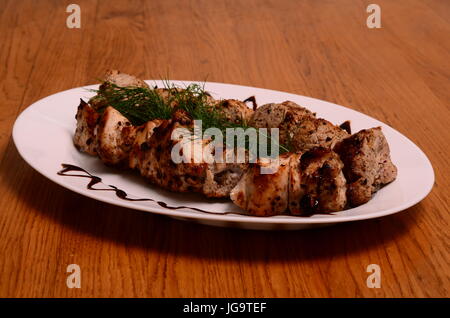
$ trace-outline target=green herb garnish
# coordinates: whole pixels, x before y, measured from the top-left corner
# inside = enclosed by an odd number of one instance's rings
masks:
[[[227,128],[243,128],[244,130],[250,127],[245,121],[236,123],[228,120],[222,110],[214,104],[208,92],[205,91],[204,86],[197,84],[190,84],[183,88],[178,87],[166,80],[164,82],[164,95],[163,97],[159,88],[152,89],[140,87],[120,87],[112,83],[106,82],[102,84],[98,90],[93,90],[98,94],[90,100],[90,101],[98,112],[102,113],[107,105],[116,109],[134,125],[138,126],[155,119],[170,119],[175,108],[184,110],[191,116],[193,120],[201,120],[203,133],[206,129],[214,127],[221,130],[225,137]],[[289,151],[285,146],[279,145],[280,153]],[[249,145],[246,141],[246,149]]]

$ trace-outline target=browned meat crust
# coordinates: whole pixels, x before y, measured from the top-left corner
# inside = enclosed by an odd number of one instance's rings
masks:
[[[232,99],[228,99],[226,100],[222,100],[217,102],[216,107],[220,109],[227,119],[229,121],[233,123],[237,123],[248,122],[253,114],[253,110],[248,107],[244,102],[238,100]]]
[[[211,140],[206,139],[200,140],[193,137],[191,141],[181,140],[172,140],[172,132],[178,128],[192,128],[192,122],[188,115],[180,110],[175,111],[171,120],[161,120],[152,128],[146,127],[137,133],[139,140],[135,142],[130,158],[130,166],[139,170],[141,174],[152,183],[170,191],[181,192],[199,192],[209,197],[228,197],[231,190],[239,180],[245,168],[245,163],[205,163],[203,156],[204,151],[214,151],[209,145]],[[175,164],[172,159],[172,148],[183,142],[184,147],[180,147],[180,154],[187,161]],[[154,131],[149,137],[140,139],[141,134],[146,134],[145,129]],[[196,142],[198,148],[193,147]]]
[[[267,104],[260,107],[255,111],[249,122],[249,125],[258,128],[279,128],[279,138],[280,144],[286,146],[292,151],[306,151],[315,147],[323,147],[332,149],[336,143],[349,136],[345,130],[335,125],[324,119],[316,118],[314,113],[290,101],[287,101],[280,104]]]
[[[290,180],[299,180],[300,168],[298,170],[299,154],[286,153],[279,157],[279,165],[276,161],[260,160],[257,163],[251,164],[235,188],[231,191],[230,196],[231,200],[237,205],[252,215],[261,216],[268,216],[282,214],[286,212],[290,206],[297,212],[299,198],[295,197],[301,189],[294,182],[291,186]],[[262,174],[261,168],[275,168],[278,164],[278,168],[275,173],[267,174]]]
[[[333,212],[343,210],[346,204],[346,180],[342,172],[343,164],[339,157],[335,152],[325,148],[318,147],[312,149],[304,154],[301,159],[301,164],[302,178],[301,182],[304,195],[301,199],[301,208],[302,214],[312,214],[322,212]]]
[[[323,147],[329,149],[333,149],[338,142],[349,136],[349,135],[346,131],[324,119],[308,117],[300,121],[297,126],[292,129],[290,144],[291,148],[296,151],[304,151],[318,147]]]
[[[183,192],[201,192],[204,183],[206,172],[206,164],[202,163],[185,163],[175,164],[171,157],[171,150],[178,141],[171,139],[172,132],[178,128],[186,128],[186,125],[175,120],[163,120],[160,125],[154,128],[152,136],[140,145],[140,149],[136,152],[137,156],[136,167],[144,177],[152,183],[170,191]]]
[[[342,171],[343,165],[337,154],[326,148],[315,148],[305,153],[286,153],[280,156],[278,170],[272,174],[261,174],[261,167],[277,166],[275,161],[269,162],[261,160],[255,164],[251,164],[237,185],[231,192],[230,197],[235,204],[256,216],[267,216],[288,213],[295,215],[306,215],[323,212],[341,211],[346,206],[346,182]]]
[[[343,210],[346,203],[346,184],[342,169],[343,165],[337,154],[326,148],[315,148],[303,154],[299,153],[285,153],[279,157],[279,164],[277,172],[272,174],[261,174],[261,167],[275,166],[276,162],[265,162],[261,160],[255,164],[250,164],[249,168],[236,186],[231,192],[230,197],[234,203],[251,214],[259,216],[267,216],[288,213],[295,215],[307,215],[322,212],[331,212]]]
[[[136,132],[136,128],[132,126],[128,119],[115,109],[110,106],[108,106],[103,113],[98,124],[97,135],[97,153],[100,159],[107,165],[115,165],[124,167],[128,167],[128,163],[129,153],[135,137]]]
[[[380,127],[362,130],[339,143],[335,148],[344,163],[344,174],[348,183],[348,188],[347,195],[350,206],[357,206],[365,203],[369,201],[374,193],[382,186],[391,182],[396,178],[397,172],[397,167],[391,162],[389,146],[383,133]]]
[[[93,155],[97,155],[97,126],[100,115],[88,104],[81,99],[78,108],[77,113],[75,117],[77,121],[77,125],[75,133],[73,139],[74,144],[79,150],[87,153]]]
[[[126,74],[121,72],[117,70],[109,70],[105,75],[104,81],[115,85],[121,87],[136,87],[149,88],[149,86],[142,80],[132,75]]]
[[[311,111],[294,103],[289,101],[278,104],[274,103],[263,105],[256,109],[249,121],[249,125],[256,128],[280,128],[280,142],[283,144],[288,144],[292,137],[290,134],[293,130],[305,117],[309,118],[310,117],[314,118],[315,116]]]
[[[129,156],[129,167],[132,169],[138,169],[141,162],[144,160],[143,155],[141,148],[146,148],[145,144],[151,137],[153,133],[155,128],[159,126],[164,121],[158,119],[156,120],[150,121],[136,128],[136,132],[132,147]]]

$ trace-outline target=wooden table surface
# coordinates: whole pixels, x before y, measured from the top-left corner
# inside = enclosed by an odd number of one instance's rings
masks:
[[[0,296],[9,297],[450,297],[449,271],[450,79],[450,0],[376,0],[381,8],[382,29],[369,29],[366,25],[368,1],[357,0],[319,1],[270,0],[210,1],[79,0],[67,1],[1,0],[0,5],[0,93]],[[107,68],[116,68],[148,80],[168,75],[172,79],[225,82],[286,91],[334,102],[368,114],[392,126],[416,143],[430,158],[436,172],[436,182],[430,195],[419,204],[401,213],[382,218],[314,230],[287,232],[263,232],[202,226],[104,204],[81,196],[52,183],[29,167],[20,157],[11,138],[12,126],[19,113],[36,100],[60,91],[97,82]],[[66,6],[74,2],[81,6],[81,29],[66,28]],[[366,266],[377,263],[381,269],[381,289],[368,288]],[[78,264],[81,269],[81,289],[66,287],[68,264]]]

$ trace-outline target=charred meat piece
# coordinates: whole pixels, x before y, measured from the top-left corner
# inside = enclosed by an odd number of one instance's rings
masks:
[[[238,124],[244,122],[248,122],[253,114],[253,110],[248,107],[244,102],[238,100],[232,99],[228,99],[226,100],[222,100],[217,102],[216,106],[224,115],[226,119],[230,122]]]
[[[244,172],[247,168],[247,163],[248,157],[246,154],[245,162],[237,162],[236,157],[236,151],[231,149],[223,148],[222,150],[223,162],[215,162],[208,164],[205,181],[203,188],[203,193],[208,197],[213,197],[218,198],[225,197],[229,197],[231,191],[241,179]],[[206,148],[205,150],[210,152],[213,157],[214,154],[212,148]],[[229,157],[234,154],[234,159]]]
[[[297,212],[299,207],[301,192],[301,188],[299,184],[300,177],[301,172],[298,166],[299,162],[300,154],[287,153],[280,156],[278,160],[261,159],[256,163],[250,165],[237,185],[232,190],[230,194],[231,200],[237,205],[251,214],[258,216],[268,216],[282,214],[290,210],[291,211]],[[277,172],[264,174],[262,168],[268,169],[266,171]]]
[[[348,134],[352,134],[351,129],[351,122],[348,120],[344,122],[340,125],[339,126],[341,129],[345,130]]]
[[[343,129],[334,125],[325,119],[309,117],[305,117],[299,122],[297,126],[293,127],[290,132],[290,137],[289,146],[296,151],[305,151],[317,147],[323,147],[329,149],[333,149],[338,142],[349,136],[349,134]]]
[[[321,147],[317,147],[303,154],[301,158],[301,168],[302,174],[301,185],[303,192],[303,196],[301,199],[301,205],[300,214],[307,215],[321,212],[322,213],[333,212],[343,210],[346,204],[346,180],[342,171],[343,164],[339,157],[334,151]]]
[[[305,153],[285,153],[279,157],[279,164],[275,160],[269,161],[261,160],[255,164],[250,164],[248,169],[237,185],[231,192],[230,197],[233,202],[253,215],[260,216],[268,216],[288,213],[292,215],[308,215],[316,213],[325,213],[343,210],[346,204],[346,182],[342,171],[343,165],[337,154],[326,148],[315,148]],[[278,169],[274,174],[261,174],[261,168],[275,168],[278,164]]]
[[[280,144],[286,146],[292,151],[306,151],[318,146],[332,149],[337,142],[350,135],[345,130],[329,122],[324,119],[316,118],[314,113],[290,101],[279,104],[267,104],[260,107],[254,112],[249,124],[257,128],[279,128],[279,140]]]
[[[132,75],[126,74],[121,72],[117,70],[109,70],[106,74],[104,80],[106,82],[111,83],[117,86],[122,87],[136,87],[149,88],[149,86],[142,80]]]
[[[93,155],[97,155],[97,124],[100,116],[89,104],[81,100],[78,108],[76,116],[77,124],[75,133],[73,139],[74,144],[79,150],[87,153]]]
[[[389,146],[383,133],[380,126],[375,128],[366,129],[359,132],[344,140],[336,146],[335,150],[340,156],[344,164],[344,172],[348,185],[347,195],[350,206],[358,206],[369,201],[374,193],[383,186],[395,180],[397,173],[397,167],[391,162]]]
[[[132,148],[129,155],[129,167],[132,169],[138,169],[139,165],[142,160],[143,150],[146,146],[146,142],[150,139],[153,134],[155,128],[159,126],[162,122],[162,120],[158,120],[149,121],[143,125],[136,127],[136,134],[133,143]]]
[[[184,129],[189,132],[192,127],[192,121],[184,111],[176,110],[171,120],[161,120],[152,128],[147,127],[148,132],[151,128],[154,132],[142,143],[141,134],[145,134],[144,130],[138,133],[130,158],[130,165],[137,170],[152,183],[174,192],[198,192],[210,197],[228,197],[230,191],[239,180],[245,168],[245,163],[224,163],[209,163],[204,160],[205,154],[213,152],[210,139],[199,139],[194,136],[189,137],[180,135],[173,139],[172,135],[176,129]],[[173,162],[173,151],[179,156],[178,162]]]
[[[135,166],[145,178],[153,184],[160,186],[165,189],[176,192],[201,192],[204,183],[206,166],[205,164],[192,162],[188,163],[175,163],[172,159],[171,155],[172,149],[177,143],[182,142],[182,139],[178,140],[172,140],[171,136],[175,129],[180,128],[188,128],[188,126],[184,125],[179,122],[172,119],[173,120],[163,120],[160,125],[154,128],[153,133],[150,138],[140,145],[140,149],[132,152],[136,159]],[[191,156],[196,154],[183,152],[181,155],[193,160]]]
[[[291,131],[304,117],[316,117],[313,113],[307,109],[291,101],[286,101],[280,104],[272,103],[263,105],[256,109],[250,119],[249,125],[256,128],[280,128],[280,141],[284,143],[288,138],[287,133]]]
[[[107,165],[121,165],[127,167],[128,165],[128,158],[134,139],[136,133],[136,129],[122,114],[112,107],[108,106],[103,113],[98,124],[97,133],[97,152],[100,159]]]

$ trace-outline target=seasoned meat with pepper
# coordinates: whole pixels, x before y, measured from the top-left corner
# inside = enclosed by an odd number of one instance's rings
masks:
[[[250,164],[247,170],[239,182],[232,190],[230,194],[231,200],[237,205],[251,214],[258,216],[268,216],[282,214],[289,211],[297,212],[299,207],[301,196],[301,189],[299,182],[301,179],[301,172],[299,168],[300,159],[300,153],[287,153],[280,156],[279,160],[261,159],[256,163]],[[262,173],[264,168],[268,172],[275,172],[273,173]]]
[[[343,210],[347,202],[346,193],[346,180],[342,171],[344,165],[337,154],[333,151],[322,147],[317,147],[305,152],[301,158],[301,167],[302,175],[301,184],[303,192],[303,196],[301,199],[301,207],[300,214],[311,214],[323,212],[333,212]]]
[[[298,123],[304,118],[313,118],[316,116],[311,111],[291,101],[286,101],[280,104],[274,103],[262,105],[255,110],[249,121],[249,125],[256,128],[279,128],[280,130],[279,135],[280,143],[287,145],[292,136],[288,135]]]
[[[76,116],[77,124],[75,133],[73,139],[74,144],[79,150],[87,153],[91,155],[97,155],[97,124],[100,116],[89,104],[81,100],[78,108]]]
[[[140,126],[136,127],[136,133],[131,150],[129,156],[129,167],[132,169],[137,169],[139,166],[139,162],[143,160],[142,156],[143,154],[141,148],[146,148],[146,142],[150,139],[153,134],[155,128],[159,126],[163,121],[158,119],[147,122]]]
[[[344,174],[347,180],[348,186],[347,195],[350,206],[358,206],[369,201],[374,193],[383,186],[395,180],[397,173],[397,167],[391,162],[389,146],[383,133],[380,127],[362,130],[338,144],[335,149],[340,156],[344,164]]]
[[[179,88],[170,88],[172,89],[166,88],[155,88],[154,91],[162,98],[164,102],[170,106],[170,107],[175,108],[178,106],[178,102],[174,99],[174,93],[177,93],[183,91],[183,89]]]
[[[225,197],[229,197],[231,191],[236,185],[238,183],[247,167],[248,155],[246,155],[243,162],[239,162],[235,159],[238,151],[225,148],[222,149],[223,162],[215,162],[208,164],[205,181],[203,188],[203,193],[208,197],[213,197],[218,198]],[[211,148],[207,148],[211,155],[214,156],[214,150]],[[230,157],[234,155],[234,159]]]
[[[304,151],[317,147],[323,147],[329,149],[333,149],[338,142],[349,136],[349,134],[343,129],[338,126],[334,125],[325,119],[309,117],[304,117],[294,128],[293,126],[290,132],[290,148],[297,151],[301,150]]]
[[[345,130],[329,122],[324,119],[316,118],[314,113],[290,101],[279,104],[267,104],[257,108],[250,120],[249,125],[258,128],[279,128],[279,143],[293,151],[305,151],[319,146],[332,149],[337,142],[350,135]]]
[[[163,101],[169,105],[170,107],[175,108],[178,106],[178,101],[175,97],[174,99],[175,93],[181,93],[186,92],[186,90],[181,88],[175,87],[171,87],[173,88],[155,88],[154,90],[158,95],[162,97]],[[207,103],[211,105],[212,106],[216,104],[217,102],[208,92],[204,97]]]
[[[126,74],[121,72],[117,70],[108,70],[103,81],[114,84],[117,86],[122,87],[136,87],[149,88],[149,86],[142,80],[132,75]]]
[[[206,166],[200,159],[202,154],[198,152],[188,151],[186,146],[183,150],[180,157],[189,162],[183,163],[175,163],[172,159],[171,155],[172,149],[176,144],[184,141],[180,138],[179,140],[172,140],[171,136],[175,129],[180,128],[186,128],[190,127],[174,120],[163,120],[160,125],[154,128],[153,133],[149,139],[141,144],[139,151],[133,153],[137,155],[136,167],[142,175],[152,183],[170,191],[183,192],[201,192],[204,183]],[[193,160],[196,155],[196,160],[201,162],[197,163]],[[201,143],[198,148],[202,150]],[[193,147],[188,150],[193,150]]]
[[[216,106],[224,115],[227,120],[233,123],[239,124],[240,123],[247,123],[250,119],[253,114],[253,110],[248,107],[244,102],[238,100],[232,99],[227,99],[225,100],[221,100],[217,102]]]
[[[294,215],[306,215],[323,212],[324,213],[342,210],[346,204],[346,182],[342,171],[343,165],[337,154],[326,148],[315,148],[305,153],[285,153],[279,157],[278,170],[272,174],[261,174],[261,167],[272,167],[276,169],[277,165],[276,161],[269,161],[261,160],[256,164],[251,164],[238,184],[231,192],[230,197],[233,202],[253,215],[266,216],[288,213]]]
[[[118,111],[109,105],[104,111],[100,118],[97,129],[97,152],[100,159],[107,165],[121,165],[128,168],[128,160],[129,156],[136,132],[136,128]]]
[[[130,159],[132,167],[138,169],[142,175],[152,183],[171,191],[180,192],[199,192],[209,197],[228,197],[230,191],[239,180],[245,168],[245,163],[228,163],[206,162],[205,157],[208,152],[213,156],[214,149],[211,145],[211,139],[200,139],[190,133],[193,123],[189,116],[182,110],[175,111],[171,120],[161,120],[159,125],[154,127],[151,136],[137,147],[135,143]],[[185,129],[186,135],[180,134],[174,135],[175,129]],[[178,155],[178,159],[174,162],[173,154]]]

